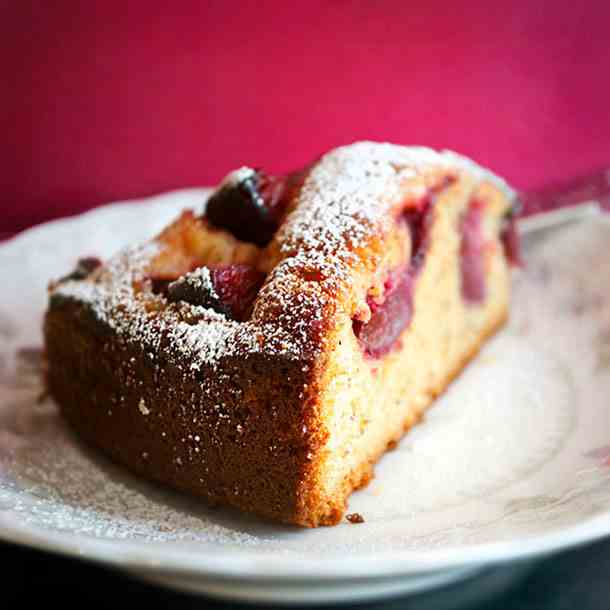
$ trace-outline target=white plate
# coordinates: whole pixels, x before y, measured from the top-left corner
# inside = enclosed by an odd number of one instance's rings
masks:
[[[210,510],[197,501],[143,482],[81,445],[64,424],[51,401],[35,402],[41,390],[35,349],[41,346],[40,320],[46,304],[45,284],[70,269],[79,255],[108,256],[125,243],[153,235],[181,209],[201,205],[206,191],[191,190],[171,193],[145,201],[116,205],[35,228],[0,247],[0,538],[115,565],[148,580],[225,597],[296,602],[356,599],[430,587],[471,574],[493,563],[543,554],[610,534],[610,222],[592,219],[557,231],[529,251],[526,272],[516,272],[512,317],[509,326],[494,338],[428,414],[425,421],[380,461],[372,484],[352,496],[349,510],[363,514],[366,522],[307,531],[270,524],[231,511]]]

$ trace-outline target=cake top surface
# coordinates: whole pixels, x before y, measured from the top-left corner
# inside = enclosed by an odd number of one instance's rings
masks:
[[[278,230],[270,247],[275,248],[277,263],[270,272],[255,302],[251,318],[244,322],[237,322],[209,308],[184,303],[168,305],[163,296],[136,291],[135,286],[146,277],[147,269],[161,248],[157,240],[126,248],[108,261],[100,271],[86,280],[60,282],[51,295],[85,304],[97,320],[113,329],[123,339],[141,344],[153,360],[163,344],[168,354],[194,371],[216,366],[225,357],[248,357],[256,353],[307,361],[315,357],[323,346],[325,326],[333,316],[341,291],[349,291],[353,268],[370,240],[383,232],[391,221],[390,210],[401,199],[425,195],[420,177],[430,174],[467,173],[477,181],[491,181],[513,200],[514,194],[504,181],[469,159],[449,151],[438,152],[425,147],[407,147],[369,142],[361,142],[331,150],[310,168],[291,211]]]

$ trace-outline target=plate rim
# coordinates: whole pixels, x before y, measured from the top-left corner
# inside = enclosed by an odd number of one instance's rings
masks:
[[[8,512],[0,515],[0,540],[70,557],[90,560],[119,568],[134,570],[152,570],[165,573],[191,574],[261,581],[285,580],[302,581],[329,581],[351,579],[416,575],[467,566],[496,564],[516,560],[524,560],[587,544],[610,536],[610,511],[595,516],[582,523],[565,528],[557,528],[546,533],[515,541],[503,541],[462,546],[449,546],[432,551],[408,550],[363,553],[347,562],[342,554],[330,554],[325,557],[308,558],[284,556],[262,555],[249,551],[236,553],[231,547],[224,553],[216,549],[210,554],[204,546],[199,553],[191,546],[187,549],[173,548],[166,542],[139,542],[131,540],[105,539],[78,533],[54,530],[31,524],[23,526],[6,518]]]
[[[610,536],[610,510],[590,517],[583,522],[566,527],[558,527],[541,534],[512,541],[501,541],[460,546],[454,545],[428,551],[408,550],[365,552],[347,561],[340,553],[316,558],[264,555],[250,551],[235,553],[233,549],[222,552],[215,548],[213,554],[204,546],[199,552],[189,548],[172,547],[166,543],[102,538],[68,531],[48,529],[38,525],[20,522],[18,513],[11,509],[0,510],[0,540],[70,557],[85,559],[119,568],[134,570],[152,570],[173,573],[205,574],[206,576],[268,581],[273,580],[326,581],[374,577],[404,576],[472,565],[496,563],[530,558],[589,543]],[[148,197],[125,200],[98,206],[84,212],[44,222],[24,230],[0,243],[0,254],[23,245],[58,226],[76,224],[95,217],[113,214],[135,205],[159,205],[178,198],[204,198],[210,191],[209,186],[168,191]],[[585,221],[610,225],[610,215],[601,214]]]

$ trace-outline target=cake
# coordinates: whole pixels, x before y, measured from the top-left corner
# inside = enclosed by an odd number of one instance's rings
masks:
[[[344,515],[350,493],[369,482],[375,462],[408,431],[508,316],[511,263],[519,260],[514,222],[517,198],[504,181],[475,163],[452,152],[361,141],[329,152],[306,168],[280,178],[246,166],[229,174],[199,211],[186,211],[148,243],[129,246],[104,263],[93,258],[83,259],[74,272],[53,283],[44,325],[48,388],[67,421],[83,439],[138,475],[204,498],[211,505],[229,506],[273,520],[308,527],[337,524]]]

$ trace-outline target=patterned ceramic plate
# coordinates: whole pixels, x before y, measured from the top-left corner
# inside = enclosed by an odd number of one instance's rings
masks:
[[[81,444],[61,420],[52,401],[40,399],[41,316],[45,307],[47,281],[66,272],[80,255],[108,256],[125,243],[153,235],[182,208],[202,205],[204,191],[181,191],[144,201],[111,206],[33,229],[0,247],[0,270],[3,288],[0,297],[0,536],[4,539],[116,565],[149,580],[234,598],[299,602],[358,598],[434,586],[496,562],[537,555],[610,534],[610,221],[595,219],[557,229],[526,249],[527,270],[516,272],[511,323],[486,346],[483,352],[428,413],[426,420],[381,460],[371,485],[353,495],[349,509],[364,516],[366,522],[308,531],[268,524],[230,511],[209,510],[199,502],[136,479]]]

